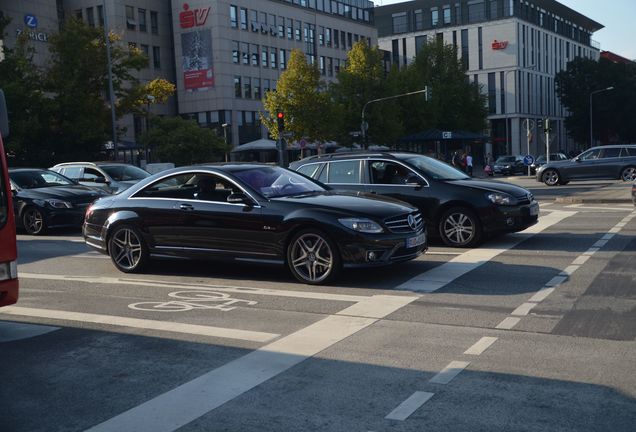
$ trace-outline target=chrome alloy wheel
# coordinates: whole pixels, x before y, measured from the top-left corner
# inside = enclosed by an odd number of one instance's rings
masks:
[[[45,227],[43,214],[35,208],[30,207],[25,210],[22,218],[24,228],[29,234],[36,235],[43,233]]]
[[[112,259],[116,265],[125,271],[132,271],[138,267],[143,255],[143,249],[141,241],[136,232],[130,228],[124,227],[116,231],[110,241],[109,251]]]
[[[319,283],[327,279],[331,274],[335,265],[334,253],[326,239],[316,233],[311,232],[302,235],[296,238],[291,246],[290,257],[290,264],[297,276],[307,283]]]
[[[461,212],[455,212],[449,214],[444,221],[442,229],[447,239],[454,244],[459,245],[464,245],[469,243],[474,237],[476,229],[474,222],[469,216]]]
[[[543,180],[546,185],[550,186],[554,186],[558,184],[560,179],[559,176],[558,172],[555,170],[551,169],[546,171],[543,175]]]
[[[622,180],[627,182],[636,180],[636,167],[631,167],[631,166],[626,168],[622,171],[621,176]]]

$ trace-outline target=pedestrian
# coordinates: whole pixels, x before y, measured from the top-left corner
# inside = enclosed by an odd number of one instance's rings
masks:
[[[473,173],[473,159],[471,154],[469,152],[466,156],[466,171],[469,176],[472,177]]]

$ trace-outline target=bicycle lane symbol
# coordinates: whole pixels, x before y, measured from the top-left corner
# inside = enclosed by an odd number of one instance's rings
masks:
[[[207,291],[203,289],[199,289],[195,291],[178,291],[167,294],[171,297],[177,299],[164,302],[141,302],[128,305],[128,307],[134,310],[158,312],[184,312],[194,310],[220,310],[225,312],[233,310],[240,304],[251,306],[256,305],[257,301],[244,300],[232,298],[229,294],[211,291]]]

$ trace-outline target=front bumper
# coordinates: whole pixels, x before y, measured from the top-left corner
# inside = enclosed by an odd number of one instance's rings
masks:
[[[408,261],[416,258],[428,249],[428,237],[426,231],[423,230],[416,233],[383,235],[381,236],[365,234],[358,235],[351,241],[340,241],[339,244],[343,265],[346,268],[376,267],[390,265],[395,263]],[[408,239],[413,239],[419,236],[423,236],[423,242],[416,246],[411,247],[407,246]]]
[[[509,232],[516,232],[521,231],[537,223],[539,212],[539,205],[537,201],[533,200],[532,202],[515,206],[491,206],[486,216],[482,218],[484,232],[488,233]]]
[[[107,248],[105,238],[104,238],[102,226],[100,225],[91,224],[85,221],[82,227],[82,231],[83,235],[86,245],[99,252],[107,255]]]

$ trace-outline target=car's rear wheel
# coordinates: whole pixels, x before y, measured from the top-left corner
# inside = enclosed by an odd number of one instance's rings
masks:
[[[545,184],[549,186],[555,186],[561,183],[559,172],[553,169],[547,169],[543,174],[542,179]]]
[[[624,168],[621,173],[621,179],[624,181],[632,181],[636,180],[636,167],[632,166],[631,166]]]
[[[28,207],[22,211],[22,223],[25,230],[28,234],[33,235],[41,235],[45,233],[47,229],[44,214],[40,210],[34,207]]]
[[[108,252],[115,266],[121,271],[127,273],[134,273],[139,272],[146,266],[149,259],[148,251],[141,234],[136,228],[128,225],[124,225],[116,227],[108,242]]]
[[[341,266],[341,260],[336,245],[330,240],[328,236],[319,230],[311,229],[307,229],[299,232],[293,237],[288,246],[287,251],[287,263],[294,277],[301,282],[308,284],[316,285],[325,283],[333,279],[339,273]]]
[[[439,221],[438,231],[443,242],[449,246],[454,247],[473,247],[477,245],[481,242],[483,234],[480,220],[473,211],[467,208],[458,207],[452,208],[444,212]]]

